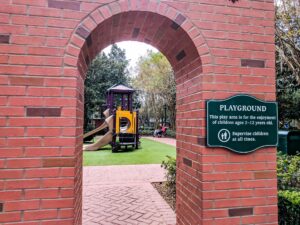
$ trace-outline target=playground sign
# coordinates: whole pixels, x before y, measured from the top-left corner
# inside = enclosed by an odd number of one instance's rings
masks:
[[[277,146],[278,140],[278,117],[277,102],[267,102],[259,100],[254,97],[247,95],[237,95],[225,100],[211,100],[207,101],[207,143],[208,147],[223,147],[238,153],[248,153],[262,147],[273,146]]]

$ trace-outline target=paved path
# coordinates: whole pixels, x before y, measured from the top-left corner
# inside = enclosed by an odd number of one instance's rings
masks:
[[[171,145],[176,147],[176,139],[172,138],[162,137],[161,138],[149,136],[145,136],[142,138],[148,139],[159,142]]]
[[[158,165],[131,165],[127,166],[110,166],[84,167],[83,172],[83,225],[113,225],[117,224],[122,225],[142,225],[147,224],[156,225],[172,225],[176,224],[175,214],[166,202],[162,198],[158,192],[154,189],[150,182],[156,182],[165,180],[164,175],[164,170]]]

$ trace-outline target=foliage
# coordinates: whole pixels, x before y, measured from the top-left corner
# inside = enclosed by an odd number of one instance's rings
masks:
[[[300,224],[300,192],[298,191],[294,191],[286,190],[284,191],[279,191],[278,194],[278,214],[279,224],[282,225],[289,225]]]
[[[300,206],[300,192],[296,191],[292,191],[286,190],[284,191],[280,191],[278,192],[279,196],[284,198],[292,203],[292,204]]]
[[[298,0],[276,0],[276,31],[275,35],[276,41],[276,50],[278,58],[276,59],[285,64],[293,74],[297,81],[299,82],[300,76],[300,15],[300,4]]]
[[[149,51],[147,55],[139,59],[137,67],[137,75],[133,82],[135,87],[140,90],[140,97],[142,104],[140,111],[140,117],[143,123],[150,120],[150,118],[154,118],[157,126],[161,118],[164,118],[164,105],[166,105],[169,119],[172,127],[175,127],[176,86],[175,82],[174,73],[170,64],[166,58],[160,53],[156,53]]]
[[[175,196],[176,192],[176,159],[170,156],[167,156],[167,160],[162,162],[162,167],[167,170],[166,173],[166,175],[167,183],[166,183],[170,193]]]
[[[300,224],[300,155],[291,156],[282,154],[283,153],[278,153],[277,162],[277,167],[278,189],[279,189],[278,196],[278,207],[279,217],[278,217],[280,225],[289,225]]]
[[[280,153],[278,153],[277,162],[277,169],[278,185],[278,189],[281,190],[287,190],[287,189],[291,190],[291,189],[300,191],[300,155],[291,156]]]
[[[167,137],[176,138],[176,131],[168,129],[166,133],[166,135]]]
[[[111,148],[109,145],[98,151],[91,152],[87,151],[83,152],[83,166],[93,166],[116,165],[126,165],[149,164],[159,164],[165,159],[166,155],[169,155],[176,158],[176,147],[166,144],[154,141],[144,138],[141,139],[141,144],[139,149],[134,149],[128,148],[128,150],[121,151],[117,153],[112,153]]]
[[[152,136],[154,132],[154,130],[152,129],[143,129],[139,131],[139,134],[145,136]]]
[[[297,120],[300,118],[300,90],[296,90],[294,91],[287,89],[285,89],[277,94],[277,99],[279,107],[279,120],[281,123],[281,128],[286,122],[290,123],[289,122],[294,119]]]
[[[298,0],[276,0],[276,33],[275,37],[276,49],[276,59],[277,89],[277,100],[279,104],[279,119],[282,125],[293,120],[298,120],[300,116],[300,89],[299,91],[300,83],[300,37],[300,6]]]
[[[113,45],[109,54],[107,55],[103,53],[99,54],[91,64],[89,68],[87,73],[87,77],[85,81],[85,102],[84,107],[85,113],[84,120],[84,124],[85,131],[89,130],[88,125],[89,118],[96,114],[96,115],[100,113],[101,107],[105,104],[106,96],[106,90],[115,84],[121,83],[127,86],[128,82],[128,72],[127,70],[128,60],[126,59],[125,50],[120,49],[117,45]],[[97,116],[102,116],[101,114]]]
[[[154,128],[152,129],[142,129],[139,131],[140,135],[148,136],[152,136],[154,132]],[[166,137],[175,138],[176,138],[176,132],[172,130],[168,129],[167,129],[166,133]]]
[[[276,69],[277,79],[276,83],[277,89],[277,98],[279,109],[279,121],[281,122],[281,126],[290,121],[294,119],[297,120],[300,118],[300,83],[296,79],[292,72],[290,70],[287,65],[278,59],[276,63]],[[277,58],[278,58],[278,54],[276,54]]]

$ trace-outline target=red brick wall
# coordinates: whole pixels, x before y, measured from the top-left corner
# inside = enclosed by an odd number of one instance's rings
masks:
[[[122,0],[118,1],[102,0],[14,0],[6,1],[0,0],[0,180],[0,224],[21,225],[81,225],[82,179],[82,139],[84,79],[87,65],[101,49],[114,42],[125,40],[136,40],[148,43],[160,49],[168,58],[176,72],[177,90],[177,151],[178,155],[177,218],[178,224],[277,224],[276,171],[276,148],[264,148],[248,155],[237,155],[223,149],[205,147],[205,99],[222,99],[238,93],[248,93],[265,100],[275,100],[274,41],[274,9],[272,0],[241,0],[235,3],[225,0],[196,0],[192,1],[178,0]]]

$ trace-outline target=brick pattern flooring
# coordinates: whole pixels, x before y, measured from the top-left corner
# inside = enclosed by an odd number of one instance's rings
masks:
[[[164,181],[164,170],[158,165],[130,165],[128,166],[114,166],[92,167],[84,167],[84,186],[83,209],[83,225],[93,225],[104,224],[102,225],[115,224],[125,225],[144,224],[171,225],[176,224],[176,217],[174,212],[153,187],[150,182]]]

